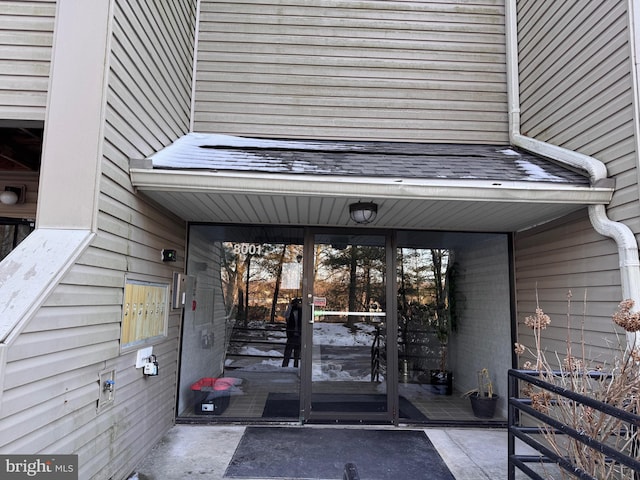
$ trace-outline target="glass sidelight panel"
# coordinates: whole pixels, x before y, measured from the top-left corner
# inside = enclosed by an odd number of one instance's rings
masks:
[[[300,415],[300,332],[288,322],[291,304],[301,296],[303,269],[303,230],[294,228],[223,226],[192,226],[190,230],[186,298],[184,313],[180,383],[179,416],[211,420],[219,418],[286,418],[297,420]]]
[[[346,235],[316,234],[313,249],[313,278],[310,321],[312,325],[310,414],[310,418],[354,419],[379,415],[384,416],[388,411],[387,386],[385,373],[386,363],[387,294],[385,237],[381,235]]]

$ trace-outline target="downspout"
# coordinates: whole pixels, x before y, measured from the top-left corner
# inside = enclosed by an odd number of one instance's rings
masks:
[[[525,136],[520,133],[520,112],[517,25],[517,13],[516,0],[506,0],[506,50],[509,126],[509,138],[512,145],[554,160],[572,167],[576,167],[588,172],[592,186],[607,181],[607,167],[600,161],[592,157]],[[622,291],[622,299],[630,299],[634,301],[634,311],[640,310],[640,263],[636,238],[630,228],[623,223],[608,219],[605,204],[588,206],[589,218],[593,227],[599,234],[614,239],[618,249]],[[627,333],[627,348],[634,348],[639,345],[638,333]]]

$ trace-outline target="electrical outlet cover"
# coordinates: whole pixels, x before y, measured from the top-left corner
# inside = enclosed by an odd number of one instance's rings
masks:
[[[153,351],[153,347],[149,347],[138,350],[137,353],[136,364],[136,368],[142,368],[146,362],[147,359],[151,356]]]

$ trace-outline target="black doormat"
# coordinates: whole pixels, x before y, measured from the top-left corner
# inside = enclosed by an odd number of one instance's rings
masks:
[[[355,394],[313,394],[312,403],[314,411],[357,412],[369,413],[386,411],[386,396],[381,394],[377,395]],[[268,394],[262,416],[264,418],[299,418],[299,398],[297,394],[272,392]],[[426,416],[406,398],[401,396],[399,400],[399,411],[401,419],[419,422],[429,420]]]
[[[364,480],[396,480],[400,479],[425,480],[454,480],[453,476],[431,442],[423,431],[397,430],[384,430],[295,427],[247,427],[225,473],[224,478],[277,479],[342,479],[346,463],[355,464],[360,478]]]

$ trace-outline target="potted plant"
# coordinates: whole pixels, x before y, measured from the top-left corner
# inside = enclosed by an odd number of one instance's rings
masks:
[[[448,369],[447,360],[449,335],[454,328],[452,310],[452,291],[451,278],[453,270],[452,264],[444,268],[444,256],[449,255],[448,261],[452,260],[452,252],[445,252],[444,250],[432,249],[431,254],[433,262],[434,284],[434,291],[435,301],[432,307],[432,313],[429,322],[435,334],[439,344],[439,368],[430,372],[430,382],[434,387],[436,393],[451,395],[453,388],[453,374]]]
[[[480,418],[494,418],[496,407],[499,396],[494,393],[493,386],[488,369],[485,368],[478,372],[478,387],[464,394],[466,396],[470,399],[472,410],[475,417]]]

